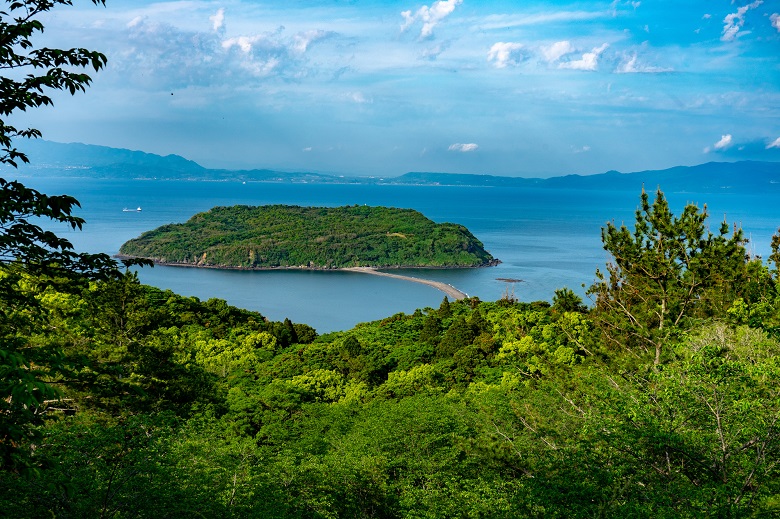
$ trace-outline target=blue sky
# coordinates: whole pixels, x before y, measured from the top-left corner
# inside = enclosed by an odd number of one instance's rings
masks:
[[[411,170],[541,177],[573,173],[588,174],[614,169],[626,172],[733,159],[780,160],[780,1],[652,0],[600,2],[439,0],[199,1],[108,0],[105,9],[82,0],[73,7],[56,9],[44,19],[46,45],[81,46],[105,52],[110,62],[85,94],[56,96],[56,106],[23,114],[23,122],[39,127],[48,140],[96,144],[185,156],[208,167],[301,170],[357,175],[396,176]]]

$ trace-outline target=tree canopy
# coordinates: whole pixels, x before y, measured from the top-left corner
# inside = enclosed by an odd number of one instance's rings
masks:
[[[234,308],[219,300],[200,301],[143,285],[130,273],[120,279],[93,282],[76,293],[26,280],[21,285],[38,303],[47,325],[23,330],[28,346],[43,353],[55,346],[67,371],[51,373],[59,394],[41,409],[52,419],[36,426],[38,437],[19,440],[35,444],[34,461],[43,468],[34,479],[0,473],[0,506],[11,517],[148,517],[187,515],[195,509],[202,517],[635,517],[770,516],[779,509],[780,399],[776,382],[780,369],[779,298],[764,300],[764,319],[744,323],[739,303],[718,315],[692,323],[683,334],[670,338],[660,364],[631,362],[632,352],[614,348],[600,331],[597,310],[588,310],[562,290],[556,303],[484,302],[471,298],[363,324],[352,329],[320,336],[303,324],[266,321],[261,315]]]
[[[361,266],[384,267],[472,267],[489,265],[496,261],[464,226],[448,223],[436,224],[415,210],[382,207],[348,206],[331,208],[270,205],[257,207],[245,206],[219,207],[194,215],[187,223],[166,225],[126,242],[120,249],[120,254],[151,259],[162,263],[241,268],[297,267],[320,268],[336,268]]]
[[[691,320],[721,315],[738,297],[749,297],[750,280],[765,285],[770,282],[760,261],[749,258],[745,246],[746,240],[741,229],[723,222],[715,234],[707,229],[707,210],[688,204],[678,218],[672,213],[662,192],[658,190],[653,204],[643,189],[633,232],[624,225],[619,228],[610,222],[602,231],[603,247],[612,255],[613,261],[607,264],[606,273],[597,270],[597,283],[590,288],[590,293],[595,295],[597,312],[606,336],[621,346],[653,351],[655,364],[660,363],[663,346],[671,335],[689,325]]]
[[[28,457],[31,447],[27,440],[37,434],[34,426],[41,423],[47,401],[57,398],[58,392],[53,383],[66,369],[57,348],[32,348],[29,339],[31,331],[46,324],[37,301],[22,286],[26,280],[35,279],[34,283],[64,286],[80,280],[103,278],[117,274],[117,264],[105,254],[87,254],[74,251],[71,243],[37,224],[42,217],[75,228],[82,228],[83,220],[73,215],[73,209],[78,206],[78,201],[66,195],[48,196],[17,182],[0,178],[0,324],[0,456],[4,469],[23,470],[30,467]],[[54,49],[40,46],[35,40],[45,29],[38,16],[56,7],[72,5],[71,0],[20,0],[6,3],[0,14],[0,67],[4,72],[0,82],[0,162],[15,168],[19,162],[29,162],[29,158],[16,147],[18,140],[41,137],[41,132],[34,128],[19,128],[8,123],[8,117],[33,108],[52,104],[51,92],[63,90],[72,94],[85,90],[92,80],[82,69],[89,68],[99,71],[107,61],[103,54],[85,49]],[[97,5],[105,4],[103,0],[91,0]]]

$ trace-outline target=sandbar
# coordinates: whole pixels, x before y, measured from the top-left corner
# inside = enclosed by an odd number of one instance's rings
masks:
[[[461,300],[469,296],[453,286],[442,282],[402,275],[383,272],[371,267],[352,267],[339,269],[340,270],[363,273],[394,278],[424,284],[435,288],[443,292],[449,297],[455,300]]]

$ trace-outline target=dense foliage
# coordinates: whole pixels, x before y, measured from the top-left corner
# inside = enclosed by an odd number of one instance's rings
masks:
[[[30,333],[47,325],[45,315],[34,298],[15,288],[20,280],[33,274],[53,287],[68,291],[90,279],[106,279],[118,274],[116,263],[108,255],[77,253],[67,240],[39,226],[41,219],[48,219],[73,228],[81,228],[83,221],[72,213],[78,202],[68,195],[50,196],[27,187],[21,183],[0,178],[0,302],[0,461],[3,469],[23,472],[31,468],[29,455],[41,433],[36,427],[43,422],[43,411],[48,401],[58,398],[58,391],[49,381],[67,370],[56,347],[33,348],[28,341]],[[82,71],[88,67],[99,71],[107,61],[101,53],[80,48],[66,50],[39,46],[35,40],[45,29],[39,18],[54,7],[72,5],[72,0],[16,0],[5,2],[0,12],[0,69],[4,71],[0,83],[0,165],[16,167],[19,162],[30,162],[26,154],[15,147],[19,140],[41,137],[41,132],[35,128],[15,126],[22,120],[20,113],[32,108],[53,104],[52,92],[63,91],[73,94],[84,90],[92,79]],[[103,5],[105,0],[91,0],[95,5]]]
[[[10,517],[475,517],[743,517],[780,513],[780,386],[780,303],[776,282],[765,267],[761,273],[771,289],[752,299],[735,298],[727,310],[706,320],[689,321],[666,339],[662,363],[654,365],[655,352],[618,346],[597,309],[588,310],[570,290],[557,290],[552,304],[468,299],[364,324],[347,331],[318,336],[306,325],[267,322],[259,314],[230,307],[220,300],[200,301],[141,285],[132,273],[117,280],[92,282],[77,293],[60,291],[33,275],[15,279],[14,291],[34,299],[46,314],[47,326],[18,331],[30,349],[59,352],[67,369],[47,377],[59,394],[47,401],[32,457],[40,470],[34,477],[7,470],[0,474],[0,508]]]
[[[165,225],[127,242],[120,249],[120,254],[147,258],[164,263],[243,268],[298,267],[316,268],[420,266],[437,267],[472,267],[490,264],[493,258],[464,226],[448,223],[436,224],[415,210],[380,207],[350,206],[333,208],[272,205],[253,207],[247,206],[217,207],[194,216],[187,223]]]

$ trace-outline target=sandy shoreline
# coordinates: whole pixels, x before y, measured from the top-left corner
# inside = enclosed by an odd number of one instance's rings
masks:
[[[371,267],[353,267],[339,269],[346,271],[363,273],[387,277],[424,284],[435,288],[443,292],[449,297],[455,300],[460,300],[469,296],[465,293],[448,284],[441,282],[425,279],[379,271]]]

